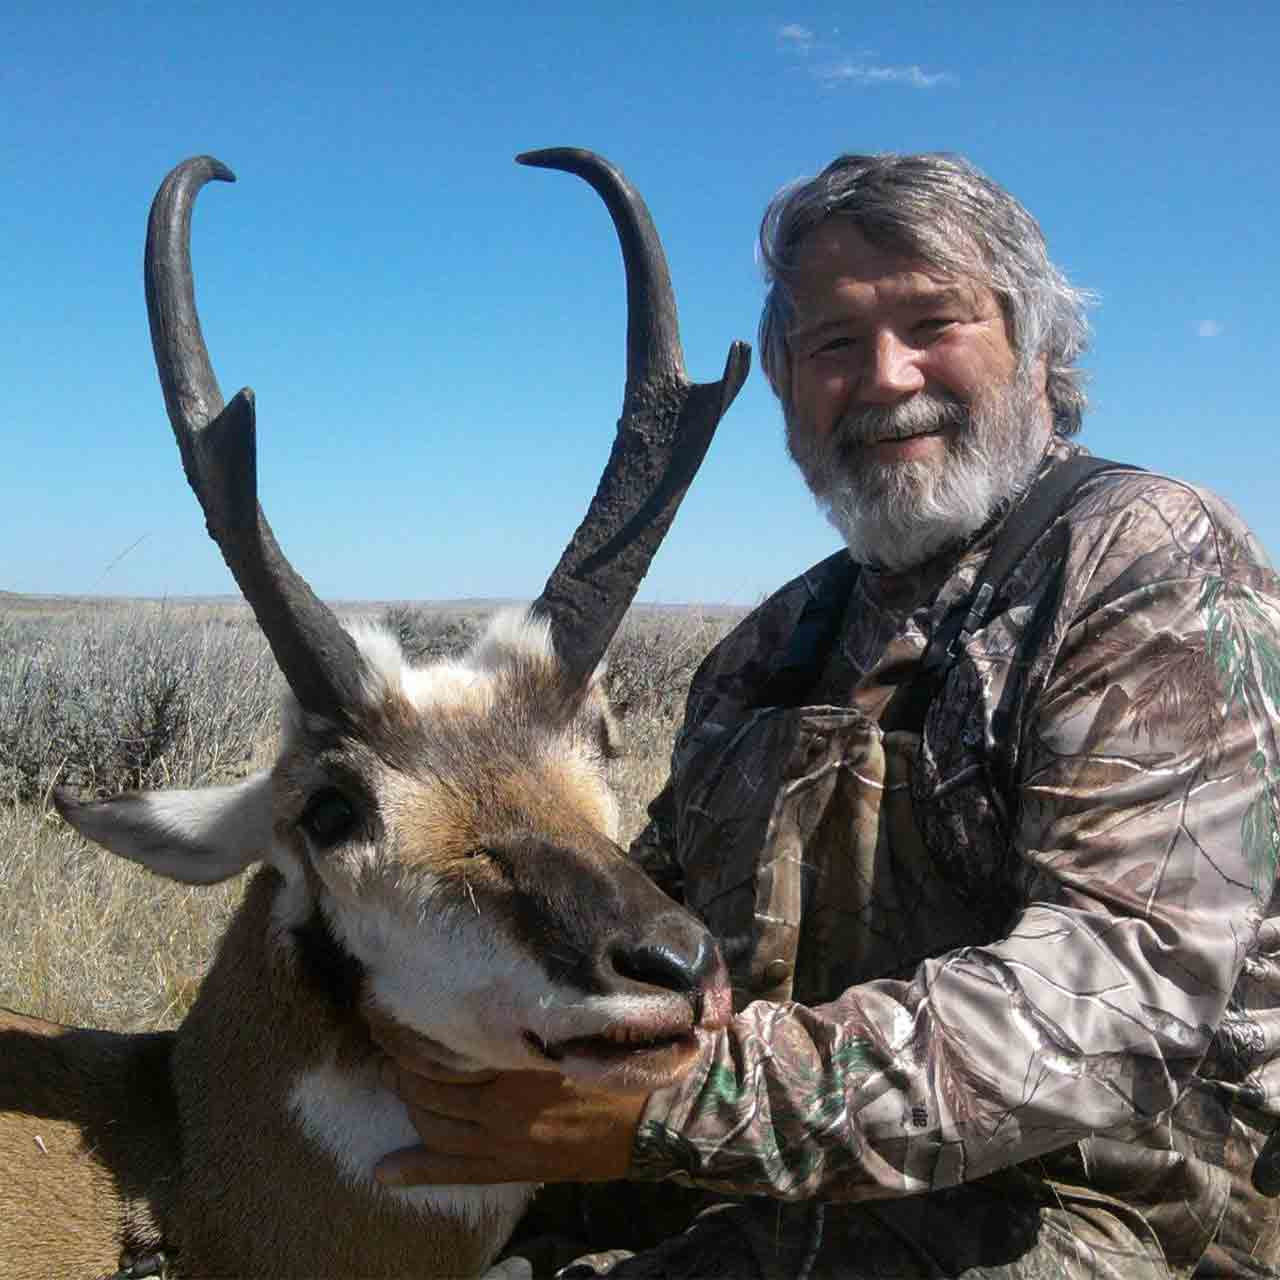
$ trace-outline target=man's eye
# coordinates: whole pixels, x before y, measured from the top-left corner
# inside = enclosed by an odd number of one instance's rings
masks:
[[[848,335],[827,340],[811,352],[811,356],[816,358],[824,356],[837,356],[846,355],[857,346],[857,339]]]
[[[939,315],[924,318],[915,325],[915,330],[917,334],[926,338],[936,336],[951,327],[957,321],[951,316]]]
[[[357,816],[355,808],[345,795],[335,788],[325,788],[317,793],[310,801],[299,819],[299,824],[307,835],[320,847],[325,848],[333,846],[350,835],[356,826]]]

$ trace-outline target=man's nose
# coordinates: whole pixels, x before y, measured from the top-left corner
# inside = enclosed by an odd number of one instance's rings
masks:
[[[920,352],[889,329],[877,332],[867,350],[866,361],[858,387],[858,400],[864,403],[881,404],[897,403],[922,389],[926,382],[919,365]]]

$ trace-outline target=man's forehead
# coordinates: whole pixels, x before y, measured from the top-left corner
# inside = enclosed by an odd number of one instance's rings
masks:
[[[831,218],[818,225],[803,238],[795,252],[793,277],[795,290],[813,290],[833,278],[872,281],[887,277],[898,277],[922,291],[963,290],[971,294],[981,286],[971,276],[929,261],[921,254],[902,248],[886,246],[869,239],[853,224],[842,219]]]
[[[833,217],[812,230],[800,243],[789,278],[790,291],[796,307],[792,329],[822,320],[824,314],[844,310],[851,305],[911,305],[932,306],[953,303],[985,309],[996,301],[993,293],[984,283],[968,275],[936,265],[911,252],[883,247],[868,239],[854,224]]]
[[[915,244],[902,230],[896,234],[875,227],[865,228],[850,217],[831,214],[807,229],[792,246],[791,259],[802,270],[805,260],[854,255],[881,263],[910,267],[944,278],[981,275],[983,256],[976,242],[958,229],[936,229],[935,234],[925,236]]]

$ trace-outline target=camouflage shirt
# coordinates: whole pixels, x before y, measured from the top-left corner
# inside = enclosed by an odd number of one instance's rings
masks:
[[[1251,1160],[1280,1113],[1280,584],[1250,532],[1221,500],[1173,479],[1132,471],[1089,480],[1016,567],[995,616],[963,641],[940,689],[913,718],[902,710],[930,634],[970,591],[992,545],[994,530],[910,573],[855,572],[842,552],[781,588],[712,651],[694,678],[668,781],[632,853],[729,939],[740,1010],[681,1083],[651,1096],[634,1147],[633,1178],[669,1178],[741,1194],[848,1201],[937,1190],[1032,1160],[1050,1176],[1139,1202],[1170,1251],[1198,1256],[1247,1187]],[[779,669],[796,651],[797,626],[841,574],[852,583],[833,643],[813,654],[801,705],[778,705]],[[1043,466],[1082,450],[1055,439]]]

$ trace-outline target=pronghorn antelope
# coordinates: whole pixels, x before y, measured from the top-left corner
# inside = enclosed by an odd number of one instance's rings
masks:
[[[226,788],[130,794],[93,804],[58,795],[62,816],[88,838],[165,876],[210,884],[261,862],[189,1015],[176,1033],[125,1036],[0,1014],[0,1258],[23,1276],[339,1277],[479,1275],[492,1261],[530,1197],[530,1187],[383,1189],[371,1177],[378,1157],[416,1140],[401,1103],[379,1083],[377,1042],[419,1036],[437,1060],[459,1067],[546,1069],[629,1088],[660,1087],[688,1067],[696,1034],[722,1026],[730,1014],[726,971],[710,936],[631,865],[614,842],[616,817],[603,772],[611,729],[598,675],[603,654],[726,409],[746,376],[750,350],[734,343],[720,383],[691,386],[684,372],[670,281],[655,230],[637,193],[605,160],[564,148],[520,157],[526,163],[578,173],[604,197],[619,233],[628,277],[628,374],[623,416],[599,492],[542,594],[526,613],[499,619],[464,660],[413,667],[386,634],[344,628],[282,556],[256,498],[253,393],[244,389],[225,407],[199,330],[190,265],[190,217],[200,188],[234,176],[209,156],[186,161],[166,178],[151,209],[146,252],[146,295],[159,374],[184,465],[213,535],[267,637],[287,683],[280,754],[271,770]]]

